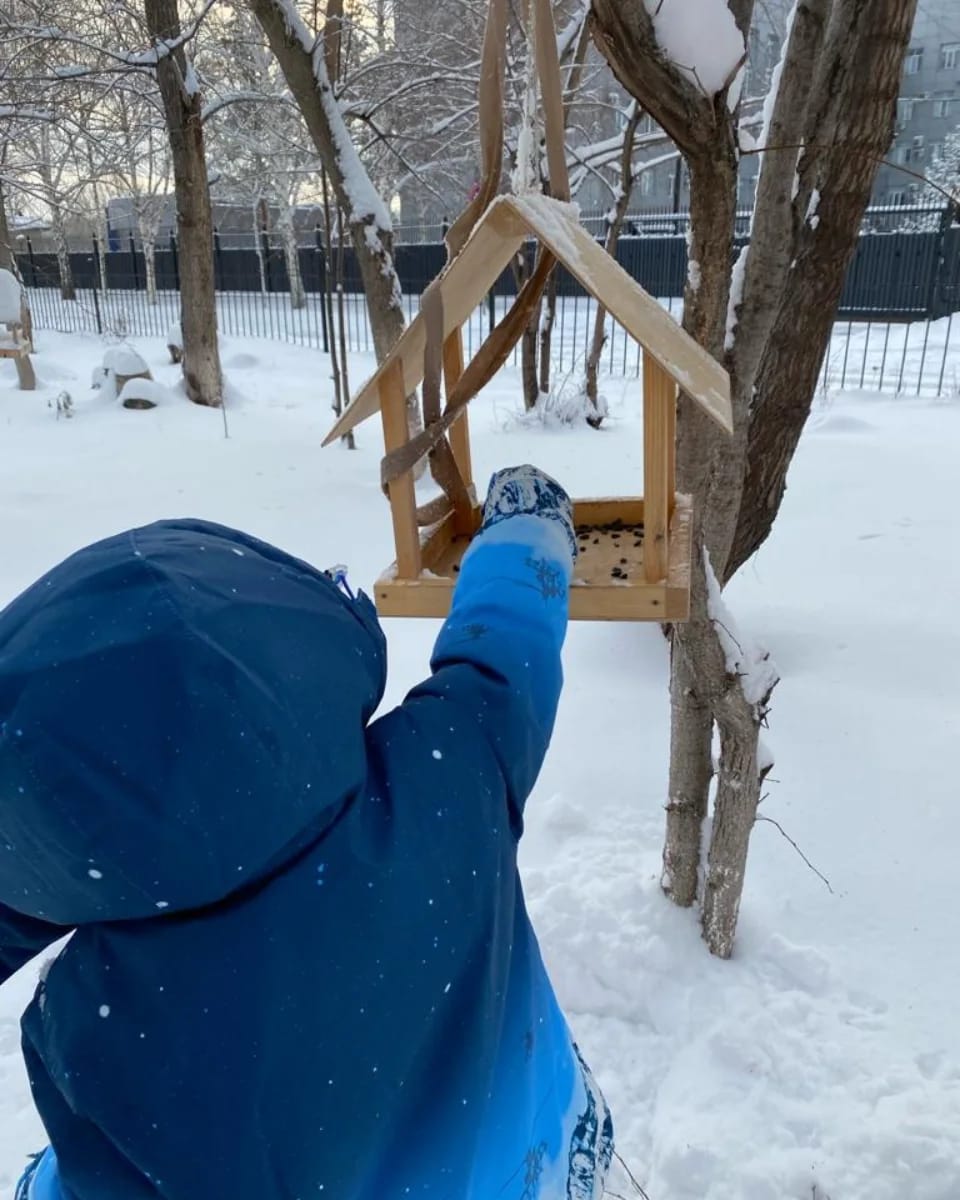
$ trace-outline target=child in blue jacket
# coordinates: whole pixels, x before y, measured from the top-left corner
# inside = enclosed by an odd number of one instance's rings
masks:
[[[431,675],[397,709],[370,723],[385,688],[385,641],[371,604],[343,594],[328,575],[246,535],[198,521],[166,521],[87,547],[52,571],[0,613],[0,982],[59,937],[74,934],[47,971],[23,1020],[23,1046],[33,1094],[52,1146],[27,1169],[18,1196],[41,1200],[599,1200],[613,1147],[609,1114],[559,1011],[525,909],[515,861],[524,808],[547,749],[557,708],[574,541],[569,500],[556,484],[530,467],[495,475],[481,531],[464,560],[451,611],[435,646]]]

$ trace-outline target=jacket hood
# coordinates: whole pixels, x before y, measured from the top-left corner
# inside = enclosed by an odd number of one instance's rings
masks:
[[[0,613],[0,902],[30,916],[66,925],[154,916],[210,905],[273,871],[322,834],[366,781],[365,726],[382,698],[385,679],[385,642],[370,601],[347,599],[324,573],[249,536],[214,524],[182,519],[133,530],[87,547],[57,566]]]

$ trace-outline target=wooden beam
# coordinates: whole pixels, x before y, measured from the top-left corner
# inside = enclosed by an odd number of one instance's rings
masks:
[[[418,578],[421,572],[421,551],[419,531],[417,523],[415,485],[413,474],[410,470],[391,483],[388,488],[397,558],[397,573],[399,578],[410,580]],[[406,399],[402,364],[395,359],[382,374],[378,386],[386,452],[398,449],[409,440]]]
[[[676,439],[677,403],[676,389],[674,389],[674,396],[672,402],[667,404],[667,430],[666,434],[667,446],[667,472],[668,506],[669,517],[672,520],[674,514],[676,501]]]
[[[668,445],[671,434],[670,412],[676,401],[676,384],[650,353],[645,352],[643,358],[644,485],[644,572],[647,583],[656,583],[666,578],[669,553],[668,532],[671,505],[669,452]]]
[[[502,197],[500,203],[517,213],[528,233],[550,249],[573,276],[661,365],[706,413],[728,433],[734,432],[729,379],[726,371],[681,327],[677,321],[618,264],[580,223],[576,210],[550,197],[529,193],[522,196]]]
[[[465,483],[468,489],[473,482],[468,415],[467,407],[464,407],[460,415],[449,431],[449,437],[455,460]],[[445,339],[443,354],[443,369],[446,394],[449,396],[462,374],[464,365],[462,329],[458,328]]]
[[[457,258],[442,274],[440,283],[444,307],[444,330],[446,335],[460,328],[483,300],[524,240],[524,226],[499,199],[486,213]],[[406,393],[411,394],[423,379],[425,324],[419,313],[405,329],[390,354],[371,379],[364,384],[324,440],[323,445],[329,445],[376,412],[379,401],[379,383],[384,372],[396,361],[402,362]]]

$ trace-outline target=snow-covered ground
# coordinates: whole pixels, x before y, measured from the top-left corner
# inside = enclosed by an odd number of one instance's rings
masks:
[[[778,759],[761,812],[779,823],[831,885],[829,889],[769,821],[755,829],[736,957],[723,964],[705,954],[693,914],[672,909],[658,889],[668,730],[665,644],[653,626],[572,626],[566,653],[567,684],[554,743],[529,811],[522,865],[533,914],[561,999],[614,1110],[620,1151],[651,1200],[951,1200],[960,1199],[960,949],[952,921],[960,811],[956,756],[960,738],[960,527],[955,488],[960,442],[960,403],[836,393],[816,410],[801,445],[775,535],[727,592],[740,623],[770,647],[781,671],[769,739]],[[356,453],[318,447],[331,419],[326,359],[305,347],[227,338],[223,356],[231,387],[226,440],[222,415],[176,400],[151,412],[131,412],[91,395],[87,384],[104,346],[94,337],[39,334],[39,392],[14,391],[13,367],[0,365],[0,604],[80,544],[131,525],[170,515],[199,515],[237,525],[324,566],[346,560],[353,582],[367,586],[391,557],[389,517],[378,486],[379,430],[362,426]],[[638,490],[641,472],[638,386],[629,380],[607,384],[613,417],[605,431],[550,427],[519,417],[519,380],[508,370],[471,408],[478,475],[517,461],[536,460],[580,495]],[[45,1142],[19,1059],[17,1021],[37,978],[34,964],[0,990],[0,1196],[8,1196],[27,1154]],[[436,626],[432,622],[390,622],[391,703],[424,672]],[[136,342],[162,383],[176,381],[160,340]],[[75,415],[57,419],[56,399],[69,391]],[[610,1186],[623,1197],[638,1194],[622,1172]],[[358,382],[371,362],[357,359],[351,377]]]

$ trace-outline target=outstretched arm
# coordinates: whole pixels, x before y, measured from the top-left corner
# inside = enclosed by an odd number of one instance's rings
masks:
[[[414,721],[427,710],[442,702],[467,756],[471,747],[488,762],[491,751],[504,782],[516,823],[541,767],[551,737],[562,684],[561,651],[568,619],[568,595],[575,547],[570,501],[557,484],[532,468],[517,468],[494,476],[485,511],[484,526],[464,558],[449,617],[438,638],[431,663],[432,676],[413,691],[402,708]]]

